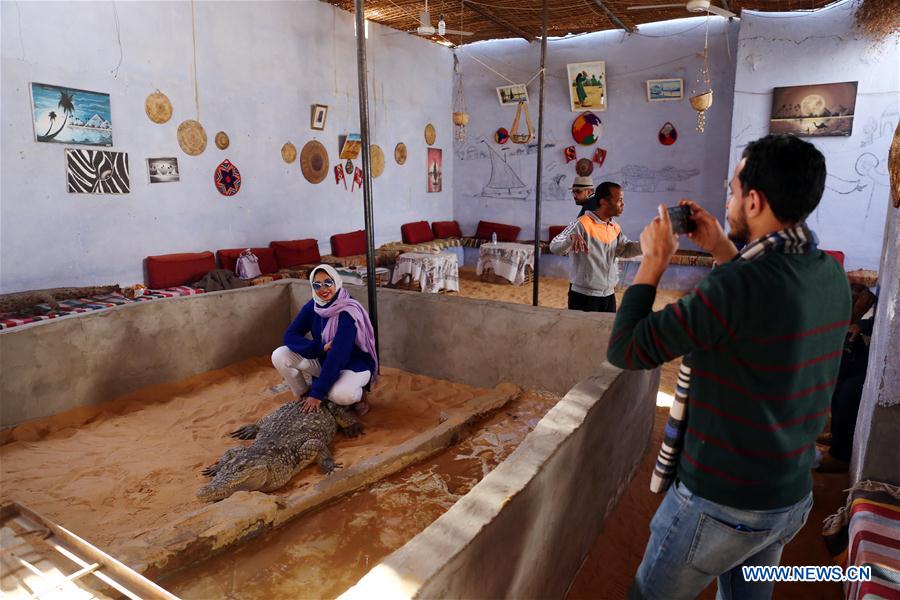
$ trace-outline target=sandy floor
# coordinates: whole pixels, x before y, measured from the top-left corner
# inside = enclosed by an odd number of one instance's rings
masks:
[[[267,359],[253,359],[175,383],[150,387],[98,407],[71,411],[6,432],[7,443],[0,447],[0,500],[15,499],[114,554],[118,545],[204,507],[193,495],[206,480],[198,471],[217,460],[227,448],[240,444],[225,435],[242,424],[253,422],[291,397]],[[367,434],[354,440],[337,435],[333,449],[335,457],[347,467],[386,448],[393,447],[438,423],[441,412],[451,416],[466,402],[486,390],[410,374],[394,369],[385,369],[369,400],[374,409],[363,419]],[[324,476],[310,466],[283,488],[284,493],[314,483]]]
[[[159,583],[183,599],[238,598],[245,600],[280,598],[333,598],[355,584],[369,569],[421,531],[441,515],[514,450],[525,436],[560,398],[551,395],[527,391],[480,424],[475,434],[424,463],[417,464],[366,489],[339,500],[242,546],[235,551],[216,557]]]

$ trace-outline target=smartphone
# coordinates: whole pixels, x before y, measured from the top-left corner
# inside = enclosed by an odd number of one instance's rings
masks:
[[[683,234],[692,232],[696,226],[691,219],[692,211],[689,206],[680,205],[668,208],[668,213],[674,234]]]

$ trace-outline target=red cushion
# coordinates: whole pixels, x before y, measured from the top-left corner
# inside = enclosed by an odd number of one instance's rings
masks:
[[[841,266],[842,268],[844,265],[844,260],[845,256],[842,251],[826,250],[822,251],[834,257]]]
[[[211,251],[197,253],[183,253],[152,256],[148,256],[146,260],[148,279],[148,284],[151,289],[163,289],[187,284],[198,281],[209,272],[216,269],[215,257]]]
[[[562,226],[556,225],[558,226],[549,226],[549,241],[551,241],[558,235],[565,230],[566,226]]]
[[[275,251],[271,248],[259,247],[260,248],[249,248],[258,259],[258,263],[262,275],[276,272],[279,268],[276,259]],[[224,269],[236,271],[236,264],[240,254],[247,248],[238,248],[234,249],[219,249],[216,254],[220,265]]]
[[[402,239],[405,244],[418,244],[432,241],[436,238],[432,233],[431,229],[426,221],[420,221],[418,222],[408,223],[401,226]]]
[[[515,241],[520,231],[520,227],[504,224],[482,221],[480,220],[474,237],[487,240],[491,239],[492,233],[496,232],[498,241],[507,242]]]
[[[330,239],[332,255],[336,257],[342,257],[358,255],[366,253],[366,238],[364,230],[353,231],[355,232],[332,235]]]
[[[458,238],[462,238],[463,236],[458,221],[452,221],[432,222],[432,230],[435,238],[444,239],[453,237]]]
[[[274,252],[278,268],[288,268],[300,265],[319,264],[321,257],[316,239],[301,239],[303,240],[275,241],[270,242],[270,247]]]

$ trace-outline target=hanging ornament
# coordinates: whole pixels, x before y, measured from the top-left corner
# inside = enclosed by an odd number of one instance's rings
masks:
[[[357,167],[354,172],[353,181],[351,185],[350,191],[353,192],[356,186],[362,188],[363,182],[363,173],[362,168]]]
[[[509,139],[509,133],[507,129],[501,127],[495,132],[494,137],[495,142],[502,145],[506,143]]]
[[[576,159],[576,150],[575,146],[569,146],[564,149],[564,153],[567,164]]]
[[[348,159],[344,167],[344,172],[347,174],[352,174],[354,170],[354,166],[351,159]]]
[[[577,143],[584,145],[591,145],[597,142],[602,133],[602,122],[595,114],[589,111],[586,111],[577,116],[572,125],[572,136]]]
[[[658,133],[658,140],[662,145],[669,146],[676,142],[678,135],[677,131],[671,122],[666,122],[661,128]]]
[[[534,131],[528,109],[528,102],[520,101],[517,105],[516,114],[511,129],[510,137],[514,144],[526,144],[534,138]],[[527,130],[525,134],[517,133],[521,115],[523,111],[523,106]]]
[[[577,161],[575,168],[577,175],[584,177],[591,175],[593,171],[593,165],[592,161],[586,158],[582,158]]]
[[[241,176],[239,171],[236,166],[226,159],[215,169],[214,180],[216,188],[222,195],[231,196],[237,194],[241,186]]]
[[[707,10],[706,27],[706,31],[702,64],[698,72],[697,82],[697,86],[690,99],[691,106],[698,112],[698,116],[696,130],[700,133],[704,132],[706,123],[705,112],[711,107],[713,99],[713,92],[710,79],[708,60],[708,41],[709,19],[709,13]]]
[[[602,148],[597,148],[594,153],[593,162],[597,163],[597,168],[601,167],[605,161],[607,155],[607,151]]]
[[[344,172],[343,166],[339,163],[335,165],[334,170],[336,184],[343,182],[346,191],[347,185],[345,177]]]
[[[469,120],[469,116],[466,111],[465,99],[464,97],[462,75],[459,68],[459,62],[458,57],[454,53],[454,66],[455,88],[456,88],[453,109],[453,121],[455,126],[454,139],[460,142],[464,141],[466,137],[466,126]]]

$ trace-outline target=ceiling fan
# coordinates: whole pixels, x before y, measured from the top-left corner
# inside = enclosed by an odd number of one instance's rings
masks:
[[[419,25],[416,29],[408,31],[418,35],[428,37],[436,34],[442,36],[449,34],[465,36],[472,36],[473,32],[448,29],[445,22],[443,15],[441,15],[436,28],[431,25],[430,16],[428,9],[428,0],[425,0],[425,9],[420,13],[419,20]]]
[[[631,6],[627,7],[627,10],[642,10],[681,7],[684,6],[689,12],[696,13],[709,13],[718,15],[727,18],[732,18],[738,16],[730,11],[712,4],[709,0],[688,0],[687,4],[661,4],[653,5]]]

